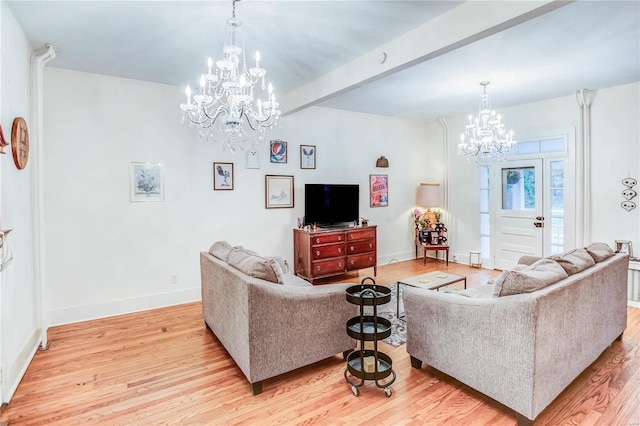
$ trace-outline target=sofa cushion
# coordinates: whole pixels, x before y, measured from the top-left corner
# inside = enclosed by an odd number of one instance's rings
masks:
[[[213,244],[209,249],[209,253],[215,257],[225,262],[228,262],[229,255],[232,247],[227,241],[218,241]]]
[[[554,260],[542,258],[531,265],[519,271],[504,271],[495,279],[493,295],[497,297],[533,292],[546,287],[568,277],[566,271]]]
[[[229,265],[239,270],[249,276],[280,284],[283,284],[283,272],[279,264],[273,259],[268,259],[252,254],[252,252],[241,247],[234,247],[230,252],[228,261]]]
[[[569,276],[582,271],[596,264],[585,248],[578,248],[559,255],[555,255],[550,257],[561,265]]]
[[[284,274],[290,273],[289,272],[289,266],[285,259],[283,257],[279,256],[267,256],[266,259],[272,259],[278,263],[280,267]]]
[[[601,262],[614,255],[614,252],[607,244],[599,242],[595,242],[588,246],[586,250],[596,263]]]

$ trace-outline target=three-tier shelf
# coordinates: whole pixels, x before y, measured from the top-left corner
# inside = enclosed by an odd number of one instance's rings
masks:
[[[374,380],[377,387],[383,389],[387,397],[391,396],[392,392],[389,386],[395,381],[396,375],[392,368],[392,360],[388,355],[378,350],[378,341],[389,337],[392,331],[391,322],[387,319],[377,315],[377,307],[391,301],[391,291],[389,287],[377,285],[370,276],[362,280],[361,284],[349,287],[346,291],[346,301],[360,306],[359,315],[348,320],[346,328],[348,335],[359,341],[359,348],[347,356],[347,366],[344,373],[345,380],[349,383],[355,396],[359,396],[359,388],[363,386],[366,380]],[[372,316],[365,312],[365,306],[371,306],[373,310]],[[373,349],[365,348],[365,342],[373,342]],[[370,363],[365,362],[373,360],[373,369],[367,368]],[[370,280],[372,284],[364,284]],[[351,377],[358,379],[353,381]]]

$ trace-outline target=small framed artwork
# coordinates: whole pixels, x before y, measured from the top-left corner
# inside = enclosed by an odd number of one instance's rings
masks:
[[[159,202],[164,201],[164,163],[138,162],[131,162],[129,166],[130,180],[130,202]]]
[[[388,175],[369,175],[369,183],[370,203],[370,207],[384,207],[388,206]]]
[[[265,175],[265,206],[267,209],[276,208],[294,208],[294,176],[288,175]]]
[[[279,140],[270,140],[270,163],[287,163],[287,153],[288,155],[287,146],[287,142]]]
[[[617,240],[615,241],[616,245],[616,252],[618,253],[622,253],[627,254],[630,256],[628,257],[633,257],[632,244],[632,242],[627,240]]]
[[[316,169],[316,145],[300,145],[300,169]]]
[[[234,190],[234,163],[213,162],[213,183],[214,181],[213,190]]]
[[[439,241],[439,233],[434,231],[431,231],[430,234],[431,235],[430,240],[431,240],[430,243],[432,245],[438,245]]]

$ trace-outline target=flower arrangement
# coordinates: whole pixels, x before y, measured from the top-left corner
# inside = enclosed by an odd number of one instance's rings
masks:
[[[416,229],[420,230],[425,229],[426,229],[430,222],[425,211],[424,213],[417,209],[414,209],[411,213]]]

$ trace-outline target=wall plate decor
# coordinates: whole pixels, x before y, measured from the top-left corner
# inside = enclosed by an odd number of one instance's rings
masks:
[[[370,203],[370,207],[384,207],[388,206],[388,175],[375,175],[371,174],[373,175],[369,175],[369,183]]]
[[[130,162],[130,202],[159,202],[164,201],[164,164],[160,163],[142,162]]]
[[[270,140],[270,163],[287,163],[287,142],[279,140]]]
[[[4,147],[10,144],[9,143],[6,139],[3,132],[1,124],[0,126],[0,154],[5,154],[3,147]]]
[[[316,169],[316,145],[300,145],[300,169]]]
[[[215,190],[234,190],[234,167],[233,163],[213,162],[213,179],[214,183],[213,188]]]
[[[26,121],[21,116],[14,119],[12,128],[11,139],[12,152],[15,165],[19,169],[24,169],[27,164],[29,156],[29,135]]]
[[[294,208],[294,176],[288,175],[265,175],[265,208],[269,209],[274,208]]]
[[[622,183],[626,188],[622,192],[622,196],[624,197],[624,201],[621,202],[621,207],[628,212],[629,212],[637,207],[636,203],[630,200],[636,196],[637,196],[637,192],[632,188],[638,184],[637,179],[629,177],[622,179]]]

